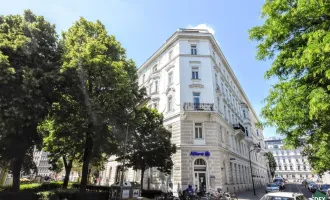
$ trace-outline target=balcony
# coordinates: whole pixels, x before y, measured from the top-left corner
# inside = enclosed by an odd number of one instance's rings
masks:
[[[245,128],[240,124],[233,124],[233,128],[235,131],[235,137],[236,135],[239,139],[240,140],[244,138],[245,136]]]
[[[184,103],[183,109],[186,111],[214,111],[214,104],[212,103]]]
[[[249,148],[254,144],[253,139],[253,138],[249,136],[245,136],[245,140],[247,141],[247,144]]]

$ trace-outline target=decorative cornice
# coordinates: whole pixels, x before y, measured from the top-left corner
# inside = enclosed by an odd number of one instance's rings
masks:
[[[191,88],[204,88],[204,85],[200,84],[192,84],[188,86]]]

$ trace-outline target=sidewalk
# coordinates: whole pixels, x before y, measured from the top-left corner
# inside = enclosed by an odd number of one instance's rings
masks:
[[[259,188],[256,189],[256,194],[255,196],[253,191],[254,190],[252,190],[241,192],[236,193],[236,198],[237,196],[238,200],[259,200],[266,194],[265,192],[265,188],[263,187]]]

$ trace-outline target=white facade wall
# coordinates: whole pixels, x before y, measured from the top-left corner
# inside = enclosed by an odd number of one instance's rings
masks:
[[[172,133],[172,142],[177,145],[177,153],[173,155],[173,170],[171,176],[166,176],[154,169],[150,169],[144,176],[144,188],[165,190],[170,188],[175,192],[187,188],[188,184],[194,185],[205,185],[207,190],[221,188],[225,191],[231,192],[245,190],[252,187],[251,172],[249,161],[249,152],[252,148],[252,144],[260,143],[263,149],[264,145],[262,129],[256,128],[257,117],[236,78],[212,35],[201,31],[190,32],[190,30],[183,30],[175,32],[158,51],[142,65],[138,71],[140,87],[145,87],[151,99],[149,106],[157,109],[164,114],[164,124]],[[251,152],[251,157],[255,186],[260,187],[269,181],[267,173],[266,160],[262,153]],[[132,181],[137,179],[138,174],[133,174],[130,169],[124,179]],[[109,184],[113,183],[116,172],[105,174],[109,178]],[[110,166],[114,167],[121,164],[110,159],[106,171]],[[240,124],[248,130],[243,133],[243,129],[234,129],[233,124]],[[192,55],[192,44],[197,47],[196,55]],[[193,77],[192,71],[197,69],[199,78]],[[202,131],[202,138],[196,138],[196,132]],[[191,155],[192,152],[203,153],[205,155]],[[194,95],[199,94],[199,100],[194,100]],[[204,153],[209,152],[210,156]],[[158,84],[157,91],[155,89]]]
[[[52,166],[48,163],[48,157],[49,153],[48,152],[40,151],[35,150],[33,154],[33,159],[38,169],[38,175],[45,176],[49,176],[55,174],[50,170],[48,169]]]
[[[312,169],[308,162],[307,158],[306,158],[301,154],[302,148],[294,149],[296,150],[291,150],[283,149],[284,144],[281,138],[270,138],[265,140],[266,150],[272,153],[276,162],[277,166],[276,171],[275,170],[276,176],[280,176],[289,180],[290,181],[297,181],[301,182],[305,179],[316,181],[318,180],[318,176],[316,174],[312,173]]]

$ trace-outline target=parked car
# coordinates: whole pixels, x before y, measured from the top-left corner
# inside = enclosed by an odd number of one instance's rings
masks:
[[[273,182],[278,185],[280,189],[284,189],[285,188],[285,184],[282,178],[280,177],[276,178],[274,178]]]
[[[309,182],[307,186],[308,190],[311,191],[312,187],[317,184],[313,182]]]
[[[322,192],[324,194],[326,194],[328,189],[330,188],[330,184],[322,184],[319,189],[321,193]]]
[[[316,184],[314,184],[310,190],[310,192],[315,193],[319,188],[320,187]]]
[[[270,183],[266,185],[266,190],[265,188],[266,192],[266,193],[271,192],[278,192],[279,190],[279,186],[274,183]]]
[[[271,193],[266,194],[259,200],[307,200],[307,199],[302,193],[286,192],[273,192]]]

